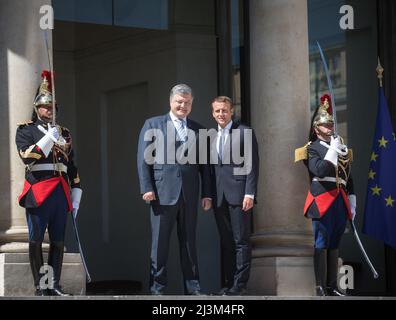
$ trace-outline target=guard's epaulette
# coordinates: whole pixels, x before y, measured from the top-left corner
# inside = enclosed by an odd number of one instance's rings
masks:
[[[29,121],[25,122],[17,123],[18,128],[19,127],[22,127],[28,125],[33,124],[33,121]]]
[[[308,158],[308,154],[307,147],[313,142],[309,141],[307,144],[302,147],[295,149],[295,162],[297,162],[303,160],[307,160]]]

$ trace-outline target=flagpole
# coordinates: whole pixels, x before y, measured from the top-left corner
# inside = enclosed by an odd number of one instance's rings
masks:
[[[381,88],[383,86],[382,84],[383,74],[384,70],[380,62],[379,56],[378,58],[378,62],[376,70],[377,72],[377,76],[379,80],[379,84]]]

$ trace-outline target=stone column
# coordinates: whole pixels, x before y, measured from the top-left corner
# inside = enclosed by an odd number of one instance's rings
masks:
[[[249,284],[249,291],[254,294],[285,295],[312,295],[314,291],[314,278],[312,257],[313,251],[313,239],[309,220],[303,218],[303,208],[308,185],[308,179],[306,170],[302,163],[294,164],[294,149],[307,143],[310,118],[309,105],[309,63],[307,5],[307,0],[251,0],[250,5],[250,48],[251,80],[251,113],[252,125],[256,132],[260,149],[260,174],[258,196],[258,204],[254,211],[253,257],[251,278]]]
[[[18,123],[30,120],[33,107],[32,105],[37,88],[41,81],[41,71],[48,68],[48,57],[45,44],[44,34],[39,25],[40,17],[40,7],[47,4],[51,4],[51,0],[1,0],[0,5],[0,146],[0,276],[0,295],[29,295],[33,293],[33,281],[30,271],[28,253],[28,232],[26,224],[25,210],[18,205],[17,197],[23,189],[24,175],[24,165],[19,157],[15,143],[15,134]],[[62,277],[66,289],[77,294],[84,292],[85,287],[84,274],[77,254],[66,254],[64,258],[64,270]],[[51,48],[52,36],[50,31],[48,35]]]
[[[33,1],[25,0],[19,1],[5,0],[0,3],[0,40],[2,53],[0,57],[2,79],[0,89],[0,108],[2,133],[0,137],[1,155],[7,155],[0,158],[0,165],[2,174],[0,178],[0,192],[1,196],[0,207],[0,252],[27,252],[27,231],[24,210],[17,204],[17,197],[23,188],[24,166],[18,155],[15,143],[15,134],[18,123],[30,120],[32,109],[32,102],[40,81],[41,70],[48,67],[48,61],[43,33],[39,26],[40,12],[40,7],[51,2],[50,0],[37,0]]]

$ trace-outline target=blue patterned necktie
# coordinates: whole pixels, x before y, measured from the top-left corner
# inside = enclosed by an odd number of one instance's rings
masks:
[[[186,129],[185,120],[181,119],[177,119],[177,125],[178,123],[177,130],[180,140],[181,141],[184,143],[185,142],[187,137],[187,133]]]
[[[224,129],[220,129],[220,133],[219,150],[219,156],[222,161],[223,158],[224,142],[225,129],[224,131]]]

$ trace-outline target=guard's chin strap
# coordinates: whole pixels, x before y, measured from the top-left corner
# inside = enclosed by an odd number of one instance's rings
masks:
[[[47,124],[50,123],[51,123],[51,119],[44,119],[38,116],[38,119],[42,121]]]

